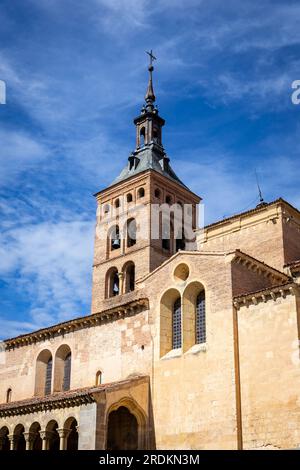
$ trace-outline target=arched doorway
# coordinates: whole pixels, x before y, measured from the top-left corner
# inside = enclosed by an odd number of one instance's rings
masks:
[[[26,443],[24,435],[24,427],[22,424],[18,424],[20,425],[17,425],[14,431],[15,441],[15,446],[14,450],[19,450],[21,451],[26,450]]]
[[[58,425],[56,421],[50,421],[47,426],[45,430],[49,433],[48,444],[48,450],[53,451],[58,451],[60,448],[60,439],[59,435],[57,431]]]
[[[78,424],[75,418],[69,418],[66,422],[64,426],[65,429],[69,429],[70,431],[69,436],[68,434],[67,441],[66,450],[73,451],[79,450],[78,449],[78,433],[77,428]]]
[[[5,426],[0,429],[0,450],[7,451],[11,450],[10,449],[10,443],[8,438],[9,432],[8,428]]]
[[[138,423],[136,418],[126,407],[122,406],[117,409],[117,410],[110,412],[108,419],[107,440],[107,450],[134,450],[138,449]]]

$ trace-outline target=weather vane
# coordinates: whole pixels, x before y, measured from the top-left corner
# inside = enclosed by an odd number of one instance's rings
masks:
[[[150,52],[148,51],[145,52],[149,55],[150,61],[149,67],[150,67],[154,66],[152,65],[154,60],[157,60],[155,56],[154,57],[153,52],[151,48]]]

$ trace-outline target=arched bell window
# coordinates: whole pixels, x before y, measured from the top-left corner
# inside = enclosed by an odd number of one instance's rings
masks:
[[[145,144],[145,127],[142,127],[140,131],[140,147],[143,147]]]
[[[135,267],[134,263],[130,261],[126,263],[123,269],[124,283],[124,289],[125,293],[132,292],[135,288]]]
[[[118,225],[114,225],[116,226],[112,227],[110,234],[111,245],[111,249],[112,251],[120,248],[120,234],[119,227]]]
[[[145,195],[145,190],[142,186],[142,188],[139,188],[138,191],[138,198],[143,198]]]
[[[185,250],[185,242],[184,229],[180,230],[176,237],[176,252],[180,250]]]
[[[106,275],[105,290],[105,297],[108,298],[119,295],[119,278],[118,271],[116,267],[111,267],[108,271]]]
[[[128,248],[134,246],[136,243],[136,231],[137,233],[136,221],[134,218],[127,220],[127,246]]]
[[[170,251],[171,249],[171,240],[172,234],[171,236],[172,229],[172,225],[167,214],[166,217],[163,213],[162,215],[162,248],[167,251]]]

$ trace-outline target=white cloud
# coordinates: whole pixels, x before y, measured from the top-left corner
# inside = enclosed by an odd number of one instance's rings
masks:
[[[6,184],[11,183],[12,179],[18,176],[23,172],[31,168],[41,162],[47,155],[48,151],[46,147],[43,143],[39,142],[30,136],[22,132],[18,131],[5,130],[1,129],[0,132],[0,140],[1,144],[0,151],[0,163],[1,167],[0,180],[0,185],[5,183]]]
[[[29,317],[35,325],[44,325],[87,313],[77,309],[89,305],[91,284],[93,240],[93,221],[75,220],[73,222],[47,223],[19,227],[3,233],[0,240],[0,273],[4,280],[15,274],[16,292],[21,291],[27,294],[31,304],[31,308],[29,312]]]

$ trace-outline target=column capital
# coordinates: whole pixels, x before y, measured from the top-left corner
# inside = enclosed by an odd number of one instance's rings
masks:
[[[40,430],[39,433],[42,440],[47,440],[51,438],[53,434],[53,432],[51,431],[44,430]]]
[[[26,442],[27,441],[32,441],[36,438],[37,434],[37,432],[25,432],[23,434]]]
[[[58,433],[60,438],[64,438],[64,439],[68,437],[71,432],[71,429],[65,428],[57,428],[56,430]]]

